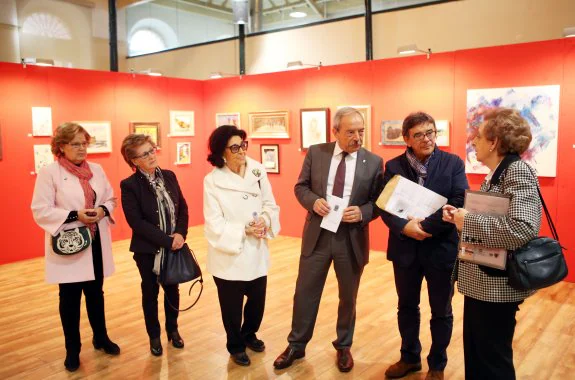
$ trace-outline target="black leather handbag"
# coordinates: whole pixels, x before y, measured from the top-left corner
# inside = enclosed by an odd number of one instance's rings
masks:
[[[507,265],[508,285],[518,290],[535,290],[551,286],[563,280],[568,275],[568,269],[561,245],[554,225],[539,189],[538,190],[539,196],[544,209],[547,220],[552,232],[554,239],[546,237],[538,237],[512,252],[510,252]]]
[[[191,309],[198,301],[203,291],[203,281],[202,272],[194,255],[187,244],[185,243],[182,248],[176,251],[170,251],[164,254],[164,258],[161,267],[159,279],[159,282],[164,285],[174,285],[188,282],[196,279],[198,279],[191,284],[188,294],[191,295],[192,288],[198,283],[200,283],[200,291],[196,299],[192,304],[192,305],[184,309],[179,309],[173,306],[168,299],[168,303],[174,310],[183,311]]]

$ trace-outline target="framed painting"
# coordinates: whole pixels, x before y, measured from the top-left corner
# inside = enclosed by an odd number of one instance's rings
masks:
[[[218,127],[224,125],[231,125],[235,126],[240,129],[241,129],[241,124],[240,115],[239,111],[234,113],[216,113],[216,127]]]
[[[52,136],[52,116],[51,107],[32,107],[32,136]]]
[[[48,165],[54,162],[54,157],[51,151],[51,144],[43,144],[39,145],[33,145],[34,151],[34,156],[35,172],[37,175],[43,167]]]
[[[402,133],[402,128],[403,120],[383,120],[381,123],[381,145],[406,145]]]
[[[354,108],[360,112],[364,118],[365,126],[363,142],[363,147],[368,150],[371,150],[371,105],[351,105],[347,106],[338,106],[338,110],[345,107],[349,107]]]
[[[264,111],[260,112],[253,112],[249,113],[248,135],[252,138],[285,139],[290,138],[289,131],[289,111]]]
[[[161,149],[161,144],[160,123],[158,122],[130,122],[130,132],[137,134],[143,134],[147,136],[150,136],[152,140],[156,145],[158,149]]]
[[[436,145],[440,147],[448,147],[450,144],[450,124],[449,120],[436,120],[435,122],[437,131],[436,138]]]
[[[311,145],[328,142],[330,133],[329,128],[330,112],[329,108],[309,108],[307,109],[300,109],[300,113],[301,149],[304,150],[308,149]]]
[[[261,161],[265,168],[268,173],[274,173],[279,174],[280,170],[279,169],[279,144],[261,144]]]
[[[178,142],[176,148],[176,160],[175,164],[178,165],[191,164],[191,142]]]
[[[169,136],[172,137],[185,136],[183,137],[194,136],[195,133],[194,111],[182,111],[176,110],[174,111],[170,111],[170,129]]]
[[[108,121],[77,121],[76,123],[80,125],[90,134],[91,138],[87,151],[88,154],[95,153],[108,153],[112,152],[111,129],[111,123]]]

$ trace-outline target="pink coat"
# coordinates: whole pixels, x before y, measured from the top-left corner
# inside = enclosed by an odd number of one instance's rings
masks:
[[[63,228],[67,229],[85,225],[79,221],[64,224],[70,211],[84,209],[84,195],[78,178],[60,166],[57,161],[40,170],[35,185],[31,206],[35,221],[45,232],[45,250],[46,282],[51,283],[69,283],[95,280],[91,247],[78,254],[70,256],[62,256],[54,253],[51,246],[51,237],[57,235]],[[110,276],[114,271],[110,225],[114,223],[112,216],[116,203],[112,188],[101,166],[93,163],[88,163],[93,175],[90,183],[96,194],[95,206],[103,205],[110,211],[110,218],[106,217],[98,222],[102,249],[104,277]]]

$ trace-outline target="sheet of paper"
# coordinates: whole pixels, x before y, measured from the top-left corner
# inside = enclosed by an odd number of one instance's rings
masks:
[[[388,183],[380,195],[376,203],[378,207],[392,214],[405,219],[409,216],[420,218],[425,218],[434,213],[447,203],[447,198],[440,195],[418,184],[396,174]]]
[[[487,215],[496,217],[503,216],[507,213],[509,207],[510,201],[509,197],[496,194],[477,191],[468,191],[466,193],[464,208],[470,212],[478,214]],[[458,257],[463,260],[503,270],[506,268],[507,250],[503,248],[490,248],[475,244],[465,243],[461,241],[459,251]]]
[[[330,207],[330,211],[327,215],[323,217],[320,227],[330,231],[336,233],[342,219],[344,210],[347,206],[348,202],[348,199],[344,199],[331,195],[327,195],[327,201]]]

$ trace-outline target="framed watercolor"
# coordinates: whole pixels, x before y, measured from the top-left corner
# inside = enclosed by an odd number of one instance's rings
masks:
[[[170,128],[169,137],[175,137],[182,136],[186,137],[190,136],[194,136],[195,132],[194,111],[183,111],[175,110],[170,112]]]
[[[338,110],[345,107],[349,107],[354,108],[360,112],[364,118],[365,126],[363,142],[363,147],[368,150],[371,150],[371,130],[372,126],[371,121],[371,105],[351,105],[347,106],[338,106]]]
[[[261,161],[265,168],[268,173],[273,173],[280,174],[279,163],[279,144],[263,144],[260,146],[261,150]]]
[[[179,142],[176,146],[176,160],[175,164],[178,165],[191,164],[191,142]]]
[[[152,140],[156,145],[158,149],[161,149],[161,143],[160,122],[130,122],[130,133],[143,134],[147,136],[150,136]]]
[[[241,122],[240,115],[239,111],[234,113],[216,113],[215,117],[216,123],[216,127],[218,127],[224,125],[231,125],[235,126],[240,129],[241,129]]]
[[[264,111],[260,112],[253,112],[249,113],[249,118],[248,133],[250,138],[286,139],[290,138],[289,131],[289,111]]]
[[[436,136],[436,145],[440,147],[448,147],[450,144],[450,124],[449,120],[436,120],[435,122],[437,131]]]
[[[54,157],[51,151],[51,144],[43,144],[39,145],[33,145],[34,151],[34,156],[35,172],[37,175],[43,167],[48,165],[54,162]]]
[[[53,136],[52,129],[52,116],[51,107],[32,107],[32,136]]]
[[[329,108],[309,108],[307,109],[300,109],[300,131],[301,141],[300,146],[302,150],[306,150],[312,145],[321,143],[325,143],[329,141],[330,129],[329,131],[330,112]]]
[[[402,128],[403,120],[383,120],[381,123],[381,145],[406,145],[402,133]]]
[[[111,123],[108,121],[77,121],[76,123],[80,125],[90,134],[91,138],[87,151],[88,154],[95,153],[108,153],[112,152],[111,129]]]

